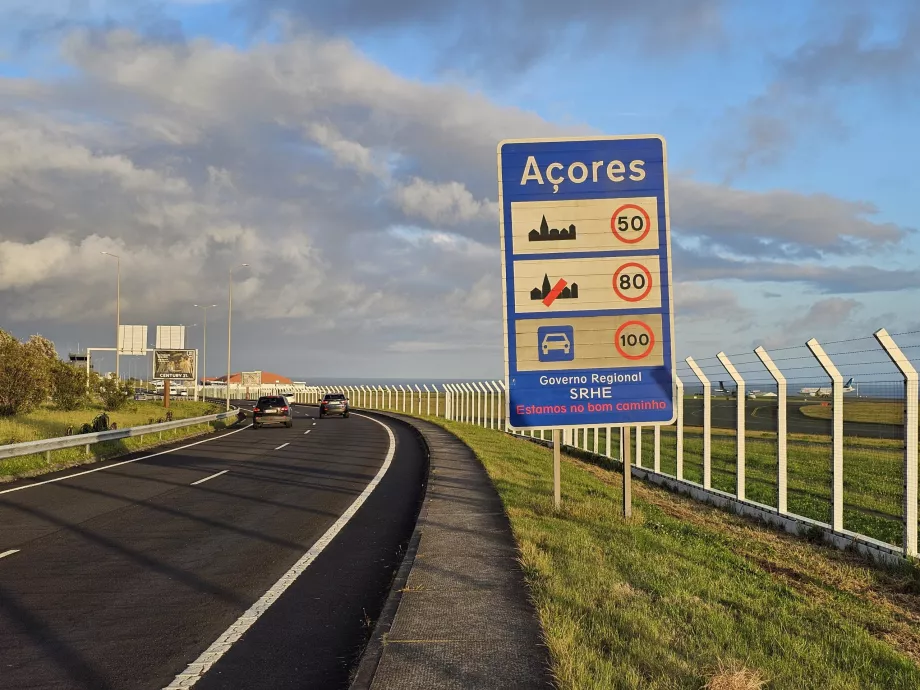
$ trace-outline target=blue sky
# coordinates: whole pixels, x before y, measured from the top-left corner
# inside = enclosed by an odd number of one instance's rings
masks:
[[[0,30],[0,72],[11,117],[42,120],[43,136],[62,137],[52,122],[82,121],[86,128],[66,134],[66,144],[91,151],[88,169],[106,168],[99,156],[122,156],[138,169],[188,187],[188,201],[158,200],[157,217],[175,220],[190,201],[217,194],[218,180],[232,180],[234,204],[197,209],[216,229],[195,251],[220,263],[230,241],[303,232],[302,265],[347,275],[347,307],[335,310],[292,292],[272,298],[280,306],[264,325],[283,335],[320,330],[371,343],[348,356],[373,354],[388,376],[449,368],[448,376],[500,373],[501,353],[492,334],[501,312],[481,294],[497,272],[494,172],[485,154],[500,137],[547,132],[660,133],[669,141],[674,236],[684,249],[675,253],[675,278],[685,297],[678,353],[801,343],[807,334],[830,339],[851,333],[868,336],[877,323],[895,331],[920,322],[909,305],[916,302],[920,184],[913,172],[915,123],[919,115],[920,13],[909,0],[877,2],[695,0],[686,3],[573,0],[563,8],[549,2],[375,2],[348,0],[333,5],[298,0],[183,2],[13,1]],[[23,292],[62,303],[49,266],[32,276],[0,283],[0,325],[24,332],[37,328],[92,338],[89,325],[60,325],[60,310],[22,307]],[[69,242],[72,252],[96,242],[126,243],[130,229],[92,232],[65,219],[82,216],[75,191],[52,224],[38,201],[25,203],[45,225],[17,210],[16,252],[28,252],[40,240]],[[417,320],[400,316],[372,333],[362,315],[375,308],[378,282],[393,281],[389,291],[428,291],[431,302],[389,305],[422,312]],[[340,237],[295,227],[298,203],[308,209],[311,222],[344,228]],[[126,228],[139,220],[130,196],[118,196],[130,217],[99,215]],[[342,177],[311,176],[317,157],[334,162]],[[272,269],[254,269],[250,291],[270,289]],[[453,299],[468,306],[441,325],[439,304]],[[460,227],[446,220],[439,206],[470,221]],[[63,174],[53,164],[43,169],[45,183]],[[283,362],[295,367],[296,353],[277,350]],[[391,261],[401,278],[381,269],[375,261]],[[152,244],[142,271],[151,270],[157,252]],[[322,74],[342,69],[335,83],[322,82]],[[88,295],[104,288],[95,278],[84,287]],[[412,127],[424,128],[424,140],[410,141]],[[167,318],[146,307],[137,318]],[[139,81],[130,72],[142,63],[147,71]],[[457,319],[477,325],[455,333]],[[267,93],[271,94],[244,99],[244,89]],[[309,98],[297,92],[322,83]],[[404,268],[426,262],[417,276]],[[730,319],[731,331],[712,327]],[[171,225],[178,237],[191,230]],[[187,79],[185,91],[169,85]]]

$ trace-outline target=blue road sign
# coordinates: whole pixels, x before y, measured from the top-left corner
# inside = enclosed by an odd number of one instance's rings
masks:
[[[502,256],[507,400],[509,423],[514,428],[671,424],[675,417],[673,317],[666,145],[659,136],[624,137],[506,140],[498,148],[500,221]]]

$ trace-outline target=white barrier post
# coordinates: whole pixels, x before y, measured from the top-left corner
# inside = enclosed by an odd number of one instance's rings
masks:
[[[424,390],[426,394],[427,404],[426,412],[426,416],[431,416],[431,392],[429,389],[427,384],[423,384]]]
[[[445,388],[446,388],[449,394],[449,400],[446,401],[449,406],[449,419],[452,421],[456,421],[457,417],[457,391],[454,384],[446,384]]]
[[[905,528],[903,542],[905,556],[918,558],[918,427],[920,419],[920,383],[917,370],[907,359],[888,333],[883,327],[873,334],[904,377],[905,382],[905,461],[903,474],[904,484],[904,512]]]
[[[451,384],[443,384],[445,393],[445,420],[452,420],[452,402],[451,404],[452,393]]]
[[[703,487],[707,489],[711,488],[711,383],[702,370],[692,358],[688,356],[685,360],[691,369],[703,386],[704,403],[703,418]]]
[[[503,428],[506,432],[510,429],[509,420],[510,404],[507,387],[504,381],[499,381],[495,382],[501,387],[502,404],[500,408],[502,412],[501,416],[504,422]]]
[[[489,388],[482,381],[477,383],[482,392],[482,398],[480,420],[480,424],[484,429],[489,427],[487,419],[488,407]]]
[[[414,414],[415,400],[415,396],[412,389],[412,383],[407,385],[409,396],[409,410],[410,414]]]
[[[657,425],[654,428],[653,438],[654,442],[653,457],[653,471],[660,474],[660,460],[661,456],[660,452],[661,426]]]
[[[466,392],[465,417],[465,422],[469,424],[473,424],[474,402],[473,389],[469,383],[464,383],[463,386]]]
[[[481,406],[481,393],[476,382],[470,384],[473,390],[473,423],[478,426],[480,424]]]
[[[422,391],[416,383],[414,386],[417,396],[417,401],[418,415],[421,416],[422,412]]]
[[[743,379],[724,352],[720,352],[717,356],[736,386],[736,450],[737,458],[736,495],[739,500],[745,500],[746,494],[746,387]]]
[[[816,339],[812,338],[806,344],[811,352],[832,381],[832,497],[831,526],[834,531],[842,531],[843,527],[843,378],[836,366],[820,345]]]
[[[613,427],[607,426],[605,432],[605,454],[607,458],[611,457],[612,447],[612,431]]]
[[[435,408],[434,416],[437,417],[439,416],[439,399],[440,395],[436,384],[432,384],[433,392],[434,392]]]
[[[765,366],[777,385],[777,402],[778,406],[777,427],[777,508],[779,513],[784,514],[788,513],[787,500],[788,491],[787,476],[787,382],[785,377],[780,371],[764,348],[760,345],[754,352]]]

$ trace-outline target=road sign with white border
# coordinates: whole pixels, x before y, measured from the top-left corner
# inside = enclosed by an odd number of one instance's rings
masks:
[[[659,135],[507,140],[498,145],[500,224],[508,421],[512,428],[536,428],[670,424],[675,420],[675,354],[666,143]]]

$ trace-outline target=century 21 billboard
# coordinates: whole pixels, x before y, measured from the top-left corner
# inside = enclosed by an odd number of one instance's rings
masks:
[[[195,350],[176,350],[172,349],[166,350],[160,349],[153,352],[154,369],[153,374],[153,379],[190,380],[195,380]]]

